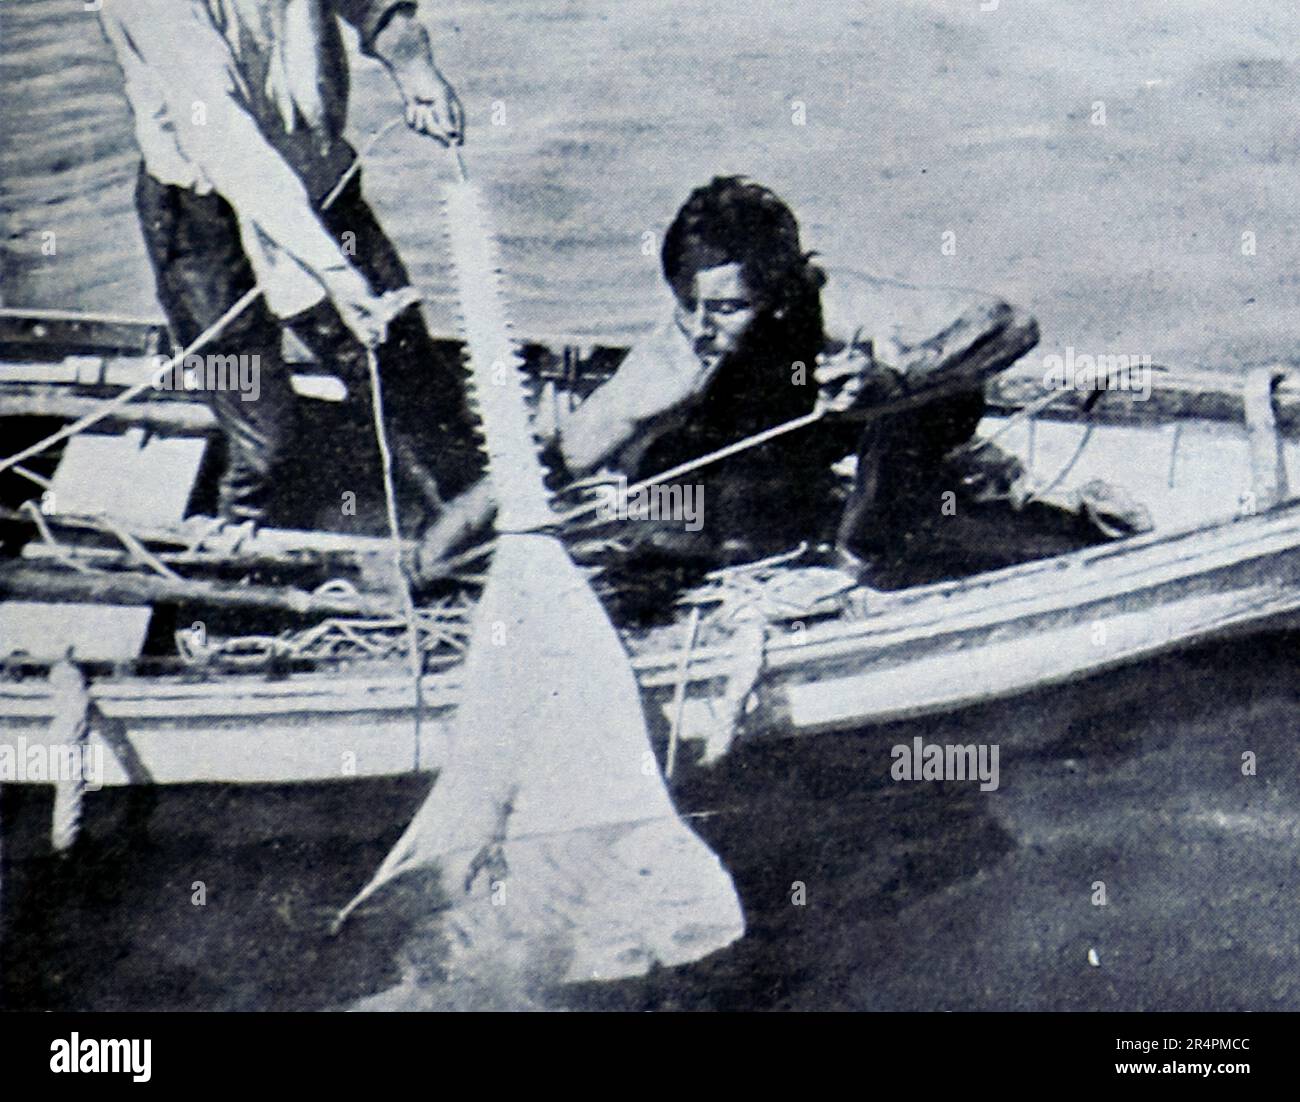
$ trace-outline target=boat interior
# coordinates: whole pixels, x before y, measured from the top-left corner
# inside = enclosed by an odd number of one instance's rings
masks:
[[[1051,391],[1019,365],[988,383],[988,411],[971,450],[983,458],[1014,456],[1030,494],[1012,506],[1002,499],[968,507],[906,543],[870,577],[872,589],[901,592],[1056,556],[1146,531],[1165,534],[1256,515],[1289,498],[1290,481],[1300,477],[1300,446],[1287,438],[1296,401],[1282,370],[1267,368],[1234,377],[1156,369],[1149,393]],[[222,441],[205,406],[191,393],[154,390],[96,426],[0,475],[0,552],[4,558],[91,572],[144,565],[187,517],[213,512]],[[318,534],[317,553],[204,564],[204,577],[231,584],[290,585],[310,593],[339,582],[337,551],[364,545],[361,567],[343,575],[343,584],[382,596],[392,579],[373,563],[386,531],[378,456],[370,424],[346,398],[346,387],[291,346],[304,438],[312,440],[280,478],[272,511],[276,531]],[[161,323],[50,311],[0,309],[0,436],[5,454],[14,454],[147,377],[171,345]],[[0,632],[10,661],[48,650],[52,619],[61,623],[56,636],[84,660],[113,662],[174,656],[182,628],[201,621],[204,635],[240,637],[313,622],[283,607],[205,605],[196,595],[142,603],[83,595],[72,585],[57,600],[31,599],[10,585],[0,612]],[[539,391],[549,388],[571,404],[579,401],[617,368],[623,349],[533,344],[524,346],[524,361]],[[604,586],[624,624],[654,623],[647,602],[667,621],[681,614],[674,597],[698,576],[671,577],[630,606],[618,604],[622,577],[613,569]],[[1086,513],[1099,485],[1142,519],[1127,529],[1108,532]],[[435,509],[429,495],[405,494],[400,511],[406,536],[414,537]],[[451,605],[476,579],[471,566],[422,595],[435,605]],[[827,562],[824,549],[807,548],[789,559],[788,569]],[[460,344],[442,340],[438,353],[459,361]],[[89,546],[102,552],[101,562],[75,561]],[[154,558],[159,574],[173,568]]]

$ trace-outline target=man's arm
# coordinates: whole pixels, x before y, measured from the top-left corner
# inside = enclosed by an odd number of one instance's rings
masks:
[[[595,470],[612,457],[635,436],[642,419],[636,411],[638,395],[636,373],[621,370],[599,387],[560,424],[557,442],[559,451],[570,474],[580,477]]]
[[[236,98],[236,89],[226,62],[225,42],[197,6],[172,0],[117,0],[100,14],[117,23],[110,37],[120,48],[132,50],[155,75],[178,146],[247,224],[300,264],[324,287],[357,337],[371,344],[381,337],[383,308],[362,274],[350,262],[316,216],[302,181],[265,139],[254,119]]]
[[[1038,332],[1034,319],[992,295],[938,288],[923,288],[843,271],[834,273],[823,296],[829,349],[838,350],[821,358],[816,376],[822,387],[839,388],[827,404],[832,413],[936,389],[980,389],[987,378],[1010,365],[1036,343]]]
[[[407,0],[338,0],[338,12],[359,30],[362,51],[383,62],[406,104],[406,121],[413,130],[426,134],[443,144],[462,144],[464,139],[463,109],[455,92],[436,66],[427,30],[418,17],[416,4]]]
[[[599,387],[559,427],[559,449],[570,472],[576,476],[586,475],[611,459],[637,438],[657,435],[666,420],[703,390],[709,378],[677,328],[670,323],[659,328],[634,346],[612,377]]]
[[[656,433],[656,424],[683,407],[708,379],[674,325],[669,324],[635,346],[612,377],[594,391],[578,408],[548,429],[569,476],[583,477],[612,459],[633,441]],[[486,478],[450,502],[422,538],[417,569],[428,579],[438,575],[441,561],[454,548],[485,527],[496,509],[490,482]]]

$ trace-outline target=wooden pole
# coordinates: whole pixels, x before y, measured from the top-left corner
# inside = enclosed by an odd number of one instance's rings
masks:
[[[665,777],[671,780],[675,772],[676,758],[683,719],[689,673],[690,660],[696,641],[701,614],[701,605],[696,601],[692,606],[686,629],[685,642],[680,652],[677,670],[677,680],[674,691],[672,718],[665,764]]]
[[[1243,400],[1250,454],[1254,511],[1265,511],[1290,497],[1282,435],[1278,431],[1275,389],[1287,372],[1283,366],[1253,368],[1247,375],[1243,389]]]
[[[140,605],[196,603],[214,607],[264,610],[307,616],[391,616],[401,610],[396,599],[370,594],[315,593],[290,587],[169,578],[154,574],[104,572],[82,573],[40,562],[18,561],[0,566],[0,599],[95,604]]]

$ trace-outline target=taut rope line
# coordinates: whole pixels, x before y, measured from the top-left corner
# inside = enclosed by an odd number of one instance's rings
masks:
[[[409,584],[402,566],[402,543],[393,473],[393,460],[385,426],[381,379],[375,349],[367,347],[366,353],[372,396],[372,408],[376,439],[381,459],[382,478],[388,524],[390,529],[392,560],[407,630],[409,661],[414,690],[414,770],[420,770],[420,742],[423,707],[423,654],[419,640],[416,611]]]
[[[642,490],[676,478],[758,446],[771,440],[817,423],[827,416],[827,410],[814,410],[667,469],[630,485],[623,492],[630,496]],[[916,408],[938,398],[959,394],[970,386],[966,380],[957,380],[946,386],[938,386],[877,406],[842,415],[836,419],[866,422],[892,414]],[[440,562],[443,570],[455,570],[489,553],[496,545],[492,538]],[[598,511],[606,504],[597,496],[591,501],[559,513],[555,516],[554,525],[561,527]],[[1057,400],[1055,392],[1050,398]]]

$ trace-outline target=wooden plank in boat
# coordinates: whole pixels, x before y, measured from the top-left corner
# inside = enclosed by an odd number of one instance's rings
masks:
[[[166,350],[169,343],[166,327],[161,321],[106,315],[92,315],[72,311],[44,310],[25,308],[0,308],[0,343],[29,346],[36,348],[58,348],[114,351],[124,353],[153,353]]]
[[[135,429],[122,436],[82,434],[68,441],[44,504],[51,512],[95,513],[106,510],[124,522],[145,525],[170,525],[183,518],[207,443],[201,438],[145,439],[143,433]],[[153,611],[150,604],[44,603],[18,601],[0,603],[0,649],[46,655],[63,652],[69,646],[80,659],[99,661],[122,660],[140,655]]]
[[[125,405],[102,419],[96,427],[101,433],[143,426],[155,434],[197,435],[216,431],[216,421],[209,407],[185,396],[166,396],[160,391],[157,398]],[[21,383],[17,384],[0,384],[0,417],[51,417],[71,421],[99,413],[107,399],[94,393],[81,393],[69,386]]]
[[[86,603],[66,604],[20,601],[4,601],[0,606],[0,655],[22,653],[37,656],[51,656],[72,647],[77,659],[85,661],[115,661],[139,656],[153,611],[148,607],[116,606]]]
[[[184,516],[206,445],[204,438],[147,438],[141,429],[132,429],[121,436],[84,433],[69,440],[52,481],[52,511],[82,514],[110,513],[117,524],[157,526],[178,524]]]
[[[1154,370],[1150,378],[1151,389],[1149,395],[1138,391],[1085,389],[1060,391],[1058,400],[1040,415],[1043,419],[1080,420],[1084,415],[1084,404],[1096,400],[1087,418],[1099,422],[1151,424],[1174,421],[1243,421],[1243,392],[1245,375],[1239,371],[1180,367]],[[1039,375],[1013,368],[988,383],[986,393],[991,412],[1010,412],[1028,406],[1052,393]],[[1300,434],[1300,377],[1294,374],[1282,380],[1274,393],[1278,430],[1289,436]]]

